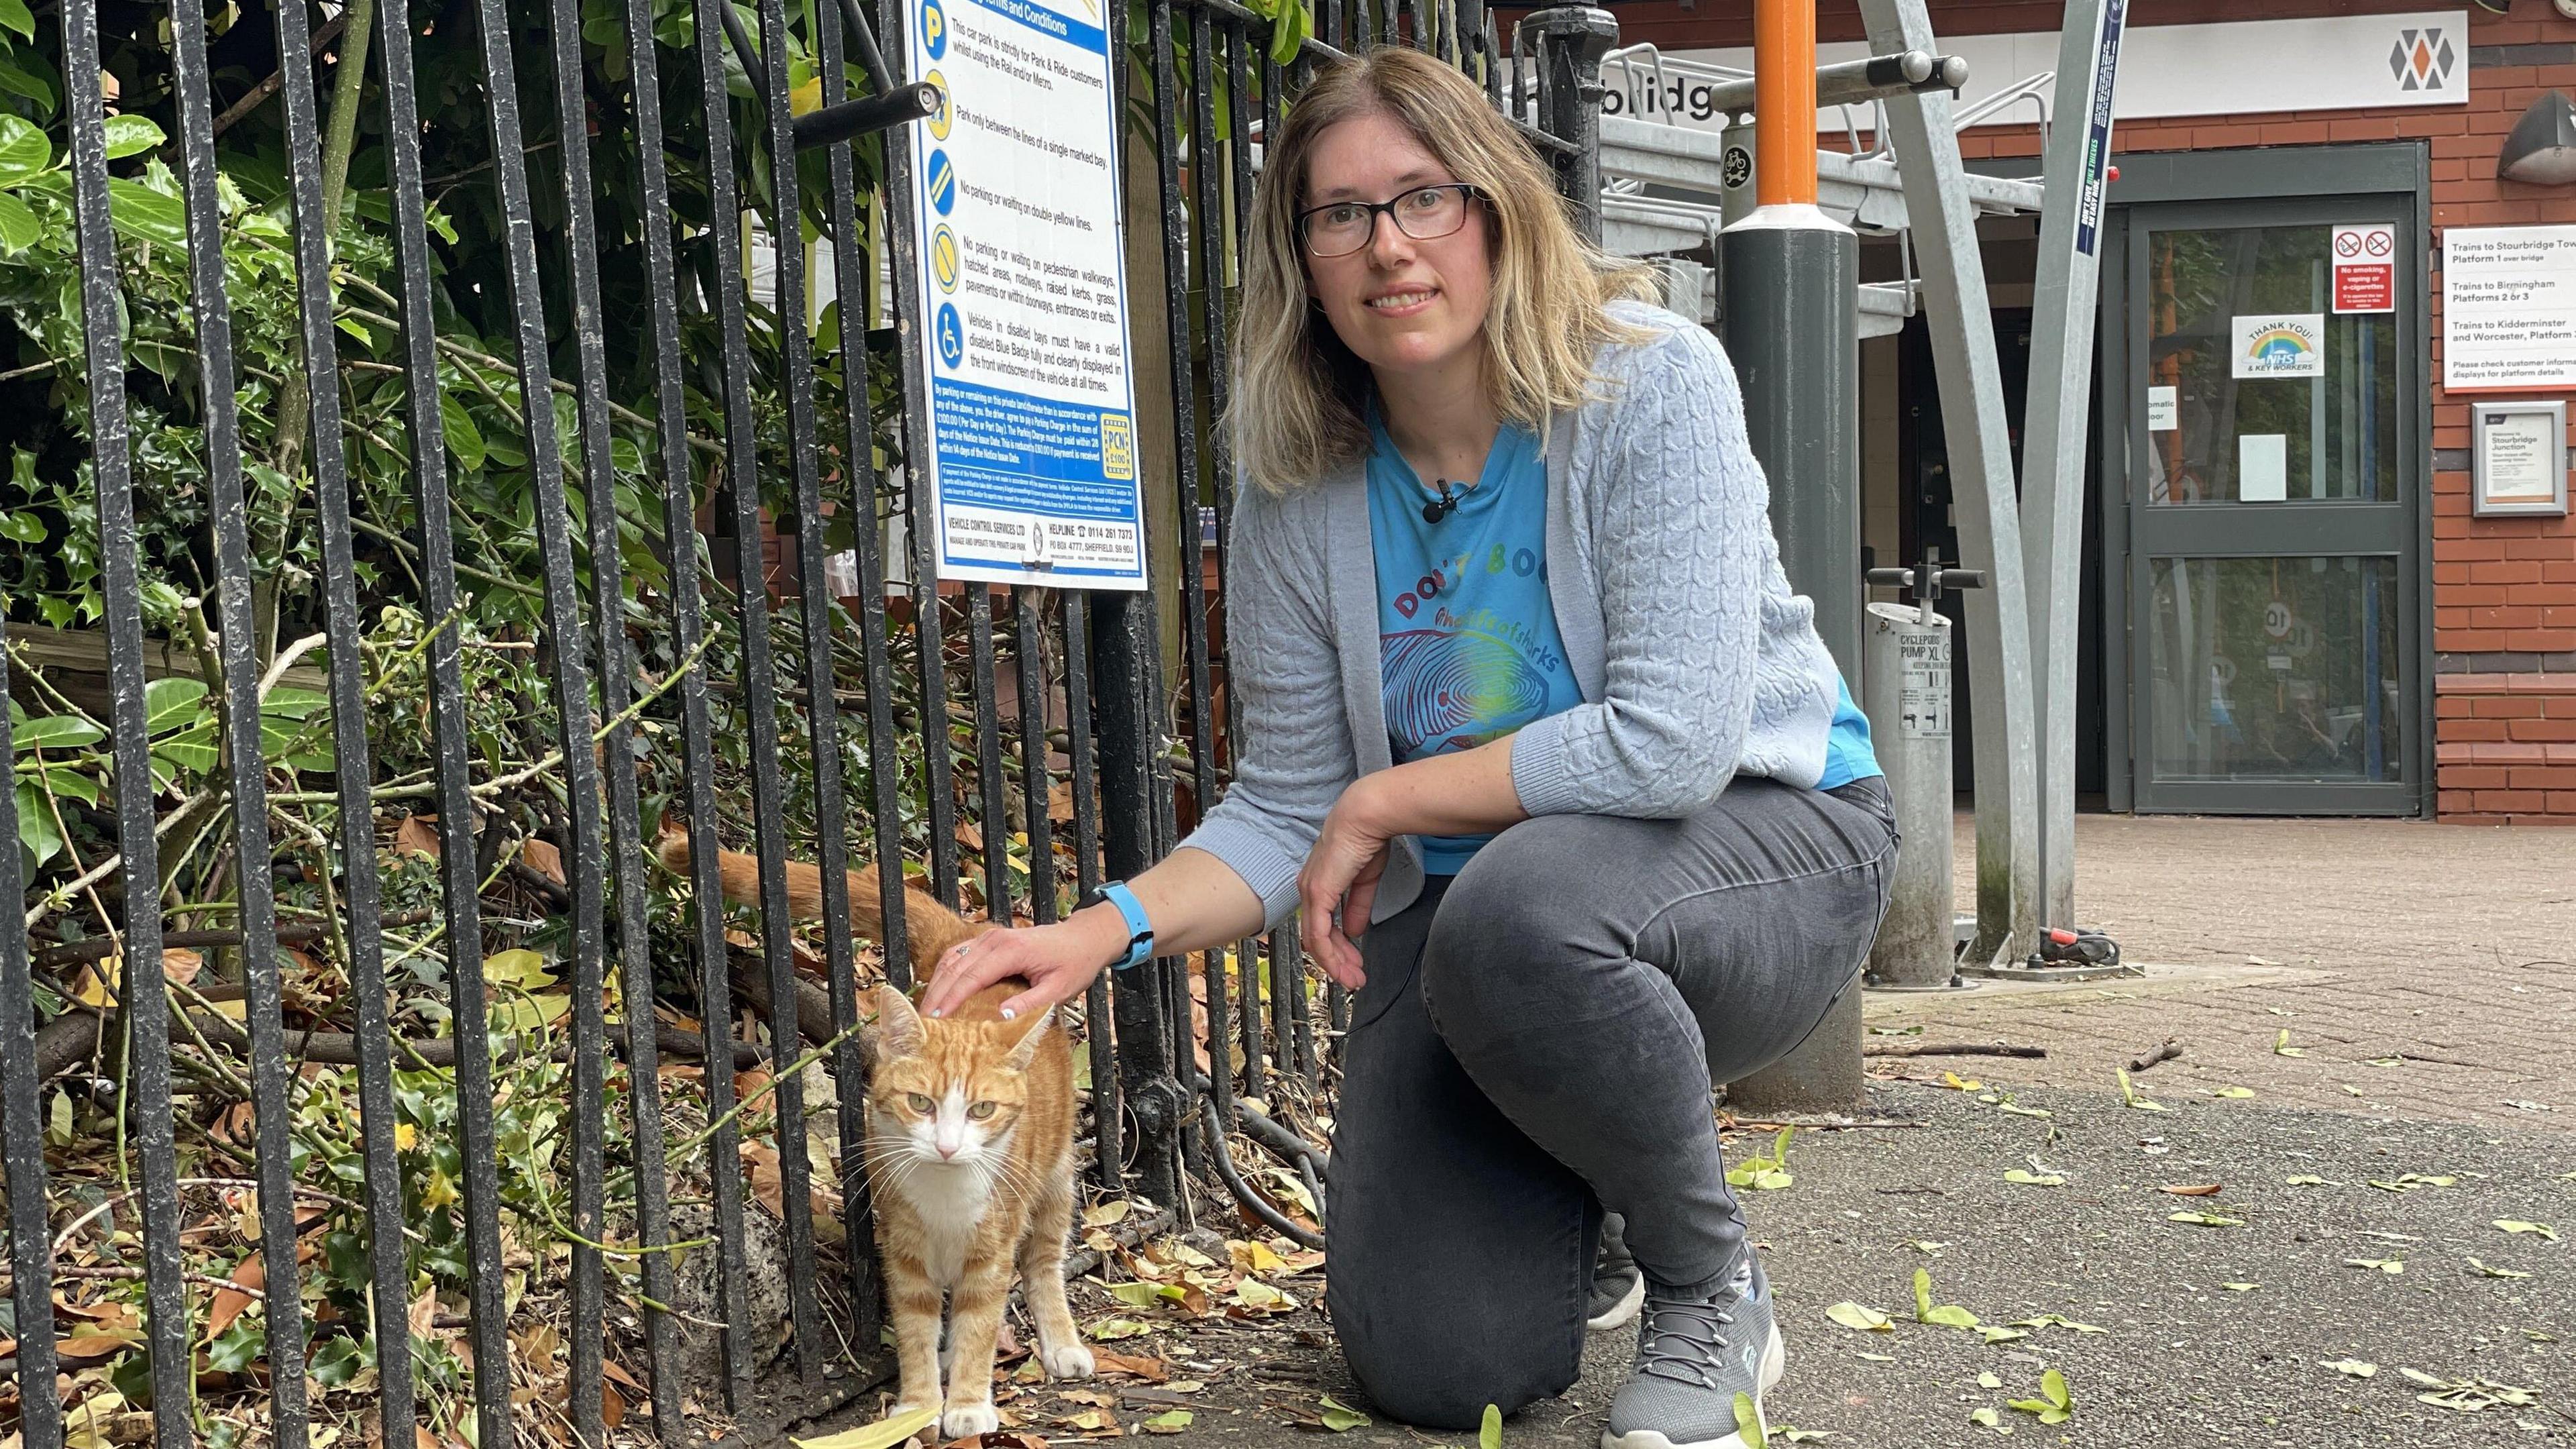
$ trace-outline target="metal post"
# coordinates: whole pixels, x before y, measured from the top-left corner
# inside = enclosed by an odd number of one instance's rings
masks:
[[[2037,940],[2036,767],[2027,609],[2022,571],[2023,550],[2002,389],[1974,212],[1947,94],[1894,95],[1884,103],[1896,150],[1938,379],[1963,561],[1988,573],[1988,588],[1968,601],[1966,646],[1975,742],[1978,931],[1969,966],[2018,965]],[[1860,0],[1872,47],[1885,51],[1936,48],[1923,0]]]
[[[1561,191],[1573,204],[1578,228],[1588,240],[1599,242],[1601,231],[1599,149],[1599,117],[1604,88],[1600,79],[1601,61],[1618,37],[1617,21],[1606,11],[1585,5],[1536,11],[1520,23],[1531,30],[1538,52],[1542,105],[1538,124],[1549,134],[1570,144],[1553,157]]]
[[[1757,0],[1757,209],[1722,233],[1722,316],[1726,341],[1742,384],[1750,446],[1770,479],[1772,521],[1791,585],[1814,600],[1818,630],[1846,678],[1859,677],[1861,602],[1857,410],[1857,237],[1816,207],[1814,0]],[[1855,1105],[1862,1091],[1860,993],[1850,990],[1792,1056],[1730,1087],[1730,1102],[1748,1110],[1830,1110]]]
[[[2043,160],[2047,202],[2042,209],[2029,376],[2054,385],[2033,391],[2027,422],[2023,470],[2024,551],[2038,744],[2039,910],[2043,925],[2073,928],[2075,711],[2085,473],[2099,279],[2099,239],[2118,54],[2128,0],[2067,0],[2063,20],[2051,131]]]

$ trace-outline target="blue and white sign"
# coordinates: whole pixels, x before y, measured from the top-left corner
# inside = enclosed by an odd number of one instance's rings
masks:
[[[914,234],[923,239],[916,286],[930,404],[928,464],[939,578],[1134,590],[1146,587],[1144,514],[1135,439],[1110,61],[1098,0],[918,0],[910,41],[911,76],[937,80],[949,97],[939,116],[915,124]]]

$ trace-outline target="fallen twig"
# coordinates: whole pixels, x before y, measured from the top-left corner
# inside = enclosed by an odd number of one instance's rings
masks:
[[[1984,1056],[2020,1058],[2045,1058],[2048,1054],[2044,1047],[2006,1044],[1948,1043],[1870,1043],[1863,1046],[1863,1056],[1868,1057]]]
[[[2180,1058],[2184,1054],[2178,1038],[2168,1038],[2160,1045],[2131,1060],[2127,1069],[2133,1073],[2143,1072],[2164,1061]]]

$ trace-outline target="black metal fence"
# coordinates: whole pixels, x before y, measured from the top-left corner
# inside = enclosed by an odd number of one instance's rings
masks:
[[[935,585],[929,501],[878,466],[928,446],[914,297],[892,287],[894,368],[871,358],[860,299],[915,272],[903,206],[871,219],[871,191],[908,196],[904,122],[928,105],[886,72],[904,0],[748,7],[641,0],[396,7],[373,26],[393,286],[353,300],[325,158],[360,86],[316,87],[334,36],[367,64],[365,8],[278,7],[274,51],[298,376],[254,381],[235,355],[242,216],[222,167],[207,16],[171,12],[158,74],[102,87],[101,0],[56,8],[84,373],[56,394],[85,412],[108,682],[102,778],[114,853],[68,867],[0,850],[0,900],[88,901],[98,933],[0,928],[0,1102],[5,1108],[14,1429],[33,1447],[142,1411],[162,1449],[245,1432],[208,1405],[266,1398],[260,1436],[291,1449],[358,1428],[378,1442],[605,1442],[643,1427],[675,1442],[785,1352],[808,1383],[838,1359],[874,1364],[878,1311],[861,1162],[864,980],[910,981],[903,870],[880,873],[880,950],[854,949],[843,866],[922,856],[917,885],[947,906],[1044,923],[1102,878],[1143,869],[1224,786],[1232,711],[1212,622],[1234,472],[1222,432],[1237,233],[1259,142],[1312,62],[1373,44],[1419,44],[1469,68],[1586,197],[1600,12],[1556,12],[1502,44],[1480,1],[1330,0],[1297,47],[1231,0],[1110,0],[1119,113],[1155,165],[1164,295],[1136,295],[1130,327],[1163,330],[1173,447],[1150,595]],[[1344,1003],[1310,988],[1294,929],[1094,986],[1084,1012],[1097,1183],[1188,1214],[1188,1183],[1213,1178],[1281,1234],[1320,1244],[1323,1158],[1295,1125],[1326,1080]],[[163,401],[127,333],[131,253],[184,244],[204,535],[211,599],[205,784],[183,789],[150,619],[167,617],[143,535],[171,501],[137,485],[137,419]],[[242,397],[279,412],[260,440],[308,460],[283,507],[318,533],[321,696],[282,726],[274,703],[292,664],[260,592],[269,473],[248,463]],[[456,423],[464,389],[522,418],[533,580],[459,564],[484,444]],[[479,299],[514,345],[506,362],[447,342],[437,279],[458,262],[446,207],[459,185],[490,189],[500,287]],[[719,835],[745,840],[761,861],[758,924],[673,906],[645,834],[658,815],[689,833],[693,900],[714,903]],[[422,55],[472,36],[471,67],[438,69],[429,104],[483,106],[489,158],[460,176],[425,176]],[[512,648],[541,665],[504,709],[551,733],[546,757],[501,771],[481,738],[479,651]],[[350,459],[373,427],[399,430],[408,524],[388,529],[353,492]],[[60,816],[44,747],[60,715],[5,753],[46,790],[0,794],[0,816],[23,841]],[[176,197],[135,184],[124,120],[152,105],[175,122]],[[426,766],[394,776],[396,666],[422,675]],[[810,329],[800,219],[818,219],[841,326]],[[490,589],[532,595],[520,637],[465,637],[457,621]],[[786,861],[821,863],[823,924],[810,949],[788,923]],[[746,297],[743,216],[773,240],[774,296]],[[390,600],[418,614],[416,647],[392,661],[371,620]],[[627,316],[603,318],[603,261],[642,273]],[[65,1160],[80,1114],[115,1139],[104,1168]],[[715,1398],[694,1396],[682,1360],[712,1330]],[[764,1258],[783,1266],[784,1305],[748,1301]],[[229,869],[200,872],[189,835],[228,840]],[[343,352],[370,327],[400,340],[388,361]],[[820,109],[795,103],[791,57],[810,57]],[[60,697],[15,653],[9,685]],[[215,963],[202,985],[172,964],[193,948]],[[203,1270],[225,1242],[241,1257],[229,1279]],[[827,586],[845,542],[856,584]]]

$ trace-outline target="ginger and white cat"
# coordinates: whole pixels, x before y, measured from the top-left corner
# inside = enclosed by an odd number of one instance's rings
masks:
[[[940,956],[957,943],[993,928],[989,923],[969,921],[922,891],[906,886],[904,894],[908,953],[917,977],[928,977]],[[874,863],[847,872],[846,881],[853,936],[883,942],[880,884]],[[757,907],[760,903],[759,860],[754,854],[720,849],[718,857],[723,896],[730,902]],[[815,864],[792,860],[784,862],[789,915],[797,919],[819,919],[823,913],[822,873]],[[656,851],[664,867],[685,878],[689,876],[690,852],[688,833],[674,820],[665,820]]]
[[[1096,1367],[1068,1309],[1063,1268],[1074,1198],[1072,1138],[1075,1112],[1071,1051],[1050,1010],[1027,1022],[1001,1020],[998,1007],[1026,985],[1014,980],[982,991],[945,1019],[924,1019],[899,990],[878,989],[877,1065],[870,1086],[866,1165],[901,1374],[897,1413],[938,1407],[943,1440],[991,1432],[999,1426],[991,1395],[996,1338],[1015,1275],[1036,1328],[1038,1358],[1051,1378],[1088,1378]],[[940,1352],[943,1297],[948,1311],[948,1352]],[[944,1361],[948,1374],[944,1398],[938,1377]]]
[[[1001,1020],[998,1007],[1027,984],[1014,978],[977,994],[946,1019],[923,1019],[902,991],[878,988],[875,1063],[870,1082],[865,1165],[900,1369],[898,1412],[938,1409],[943,1442],[997,1429],[992,1387],[996,1341],[1015,1276],[1037,1327],[1038,1358],[1051,1378],[1088,1378],[1096,1367],[1069,1312],[1063,1272],[1074,1199],[1074,1092],[1071,1050],[1051,1011],[1026,1022]],[[915,975],[926,978],[949,946],[990,929],[907,887],[906,924]],[[854,935],[882,939],[877,877],[872,865],[847,876]],[[728,900],[758,904],[760,863],[752,854],[722,851],[719,875]],[[799,918],[820,917],[822,876],[816,865],[786,862],[789,911]],[[685,875],[691,858],[686,832],[667,823],[657,849],[664,866]],[[943,1308],[950,1330],[942,1353]]]

